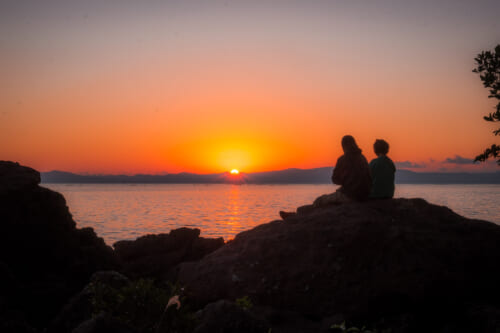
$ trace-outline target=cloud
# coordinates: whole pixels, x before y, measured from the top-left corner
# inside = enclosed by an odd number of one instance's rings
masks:
[[[425,168],[426,166],[426,165],[422,163],[423,164],[414,163],[410,161],[402,161],[400,162],[395,162],[396,167],[399,168]]]
[[[465,158],[461,156],[457,155],[456,154],[454,158],[445,158],[447,159],[443,162],[446,163],[462,165],[467,164],[471,164],[473,163],[473,159]]]

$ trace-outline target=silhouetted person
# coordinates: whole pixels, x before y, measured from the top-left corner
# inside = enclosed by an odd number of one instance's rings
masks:
[[[385,140],[377,139],[374,144],[373,148],[377,158],[373,159],[369,164],[372,178],[372,187],[370,195],[370,198],[377,199],[388,199],[393,197],[395,188],[394,182],[396,169],[394,163],[387,155],[389,149],[389,145]]]
[[[371,179],[370,170],[366,158],[362,155],[361,150],[357,145],[354,138],[349,135],[347,135],[342,138],[342,146],[344,153],[337,161],[336,165],[333,171],[332,182],[341,186],[336,192],[343,194],[348,200],[361,201],[366,200],[370,193],[372,180]]]
[[[367,199],[370,193],[372,183],[369,166],[366,158],[362,155],[361,150],[357,145],[354,138],[350,134],[343,137],[341,142],[344,154],[338,158],[331,178],[333,183],[342,186],[336,192],[318,197],[313,204],[299,207],[297,211],[298,213],[310,211],[315,207],[319,207],[353,201],[362,201]],[[297,213],[280,211],[280,215],[283,219]]]

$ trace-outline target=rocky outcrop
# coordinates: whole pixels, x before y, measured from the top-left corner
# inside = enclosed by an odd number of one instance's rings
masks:
[[[470,312],[470,304],[488,304],[489,309],[500,309],[500,226],[484,221],[465,219],[447,208],[430,204],[421,199],[397,199],[391,200],[344,204],[316,210],[290,218],[264,224],[236,236],[234,240],[197,262],[182,264],[179,273],[180,282],[199,306],[222,299],[233,300],[247,295],[257,305],[295,312],[300,315],[320,321],[324,318],[341,318],[349,321],[375,324],[381,317],[388,323],[390,318],[406,318],[391,327],[400,327],[400,332],[408,332],[423,324],[468,328],[467,316],[458,314]]]
[[[200,230],[183,228],[165,234],[144,236],[134,241],[123,241],[115,244],[116,252],[94,233],[92,228],[78,229],[61,194],[39,186],[40,174],[35,170],[12,162],[0,161],[0,223],[4,236],[0,245],[0,332],[30,332],[46,328],[53,332],[66,332],[81,324],[80,331],[100,331],[115,323],[106,316],[93,320],[88,288],[84,288],[92,274],[97,271],[117,269],[133,278],[149,278],[164,279],[175,265],[185,261],[197,260],[225,244],[223,239],[207,239],[199,237]],[[118,273],[101,273],[94,276],[94,280],[108,276],[117,277]],[[114,285],[111,280],[107,285]]]
[[[95,325],[90,325],[90,323],[99,324],[102,320],[106,321],[109,317],[102,316],[98,319],[92,318],[95,317],[93,301],[95,298],[95,286],[99,285],[101,287],[119,289],[126,286],[131,282],[128,278],[117,272],[113,271],[102,271],[94,273],[90,279],[90,283],[85,286],[81,291],[70,299],[68,303],[64,306],[48,328],[47,332],[52,333],[58,333],[71,332],[78,327],[82,326],[83,328],[96,327]]]
[[[35,188],[40,182],[41,177],[39,172],[33,169],[28,167],[22,166],[19,163],[7,161],[0,161],[0,193],[5,193],[5,192]]]
[[[180,263],[185,262],[198,260],[221,247],[224,243],[223,238],[211,239],[200,237],[200,229],[180,228],[171,231],[167,234],[149,235],[140,237],[133,241],[125,240],[114,243],[115,252],[121,261],[124,273],[128,276],[134,278],[143,277],[161,279],[169,277],[171,269]]]
[[[197,325],[194,330],[194,333],[210,333],[214,332],[227,333],[237,332],[242,333],[258,333],[267,332],[269,328],[268,324],[258,318],[249,311],[234,303],[227,301],[221,300],[214,303],[208,304],[203,310],[198,313],[197,320]]]
[[[117,262],[112,249],[104,243],[103,239],[98,237],[91,228],[77,229],[64,199],[61,194],[39,186],[40,176],[37,171],[12,162],[0,161],[0,225],[3,236],[0,245],[0,260],[2,271],[8,272],[9,278],[13,281],[9,285],[10,292],[2,292],[0,305],[4,318],[11,318],[13,313],[22,317],[19,321],[35,327],[45,327],[69,297],[81,290],[93,272],[100,270],[116,268]]]

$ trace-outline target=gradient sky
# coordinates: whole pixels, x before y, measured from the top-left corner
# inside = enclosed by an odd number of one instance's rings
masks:
[[[100,173],[222,172],[235,168],[248,172],[282,169],[290,167],[308,168],[332,165],[341,153],[340,140],[345,133],[353,135],[369,160],[373,158],[372,145],[375,139],[384,137],[391,145],[390,156],[402,167],[418,171],[443,170],[498,171],[494,163],[472,165],[469,160],[498,140],[492,133],[496,126],[481,119],[495,106],[476,74],[471,72],[476,54],[500,43],[500,1],[337,1],[331,0],[199,1],[13,1],[3,0],[0,4],[0,160],[13,160],[43,171],[58,169],[75,172]]]

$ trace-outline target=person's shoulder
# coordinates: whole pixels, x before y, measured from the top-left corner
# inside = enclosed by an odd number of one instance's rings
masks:
[[[381,160],[381,156],[376,156],[378,157],[373,158],[370,163],[373,162],[379,162]]]
[[[387,156],[385,156],[386,163],[390,165],[394,170],[395,172],[396,168],[396,167],[394,163],[391,158],[390,158]]]
[[[360,163],[364,168],[369,169],[369,165],[368,161],[364,155],[362,154],[360,154],[360,159],[358,163]]]
[[[395,164],[394,163],[391,158],[386,155],[384,157],[387,162],[391,164]]]

